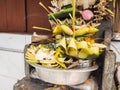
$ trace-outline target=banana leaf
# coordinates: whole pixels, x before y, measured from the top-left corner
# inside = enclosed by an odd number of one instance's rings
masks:
[[[73,38],[71,38],[68,46],[68,53],[71,57],[72,56],[76,57],[77,55],[77,47],[75,41],[75,39]]]

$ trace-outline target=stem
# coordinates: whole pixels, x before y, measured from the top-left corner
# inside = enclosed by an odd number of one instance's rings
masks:
[[[76,4],[76,0],[72,0],[73,12],[73,17],[72,21],[73,29],[73,37],[75,37],[75,32],[74,34],[75,30],[75,26],[74,28],[75,24],[75,14]]]

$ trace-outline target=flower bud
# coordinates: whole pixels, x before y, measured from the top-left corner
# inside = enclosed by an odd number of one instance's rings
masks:
[[[91,19],[94,15],[92,11],[88,10],[84,10],[83,12],[82,10],[82,15],[83,19],[87,21]]]

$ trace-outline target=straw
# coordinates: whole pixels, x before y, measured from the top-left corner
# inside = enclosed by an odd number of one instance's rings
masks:
[[[39,5],[43,7],[53,18],[56,22],[57,24],[58,22],[57,20],[52,13],[48,10],[42,2],[39,2]]]

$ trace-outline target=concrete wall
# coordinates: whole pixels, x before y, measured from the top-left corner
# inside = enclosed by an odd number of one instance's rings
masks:
[[[111,45],[111,49],[116,53],[116,62],[120,62],[120,41],[112,41]],[[118,77],[120,83],[120,65],[118,68]],[[116,51],[116,49],[117,49],[117,50]],[[118,52],[119,52],[119,53],[118,54]]]
[[[0,90],[13,90],[13,86],[17,81],[18,80],[19,80],[25,76],[24,61],[24,46],[29,43],[31,42],[31,37],[30,35],[14,34],[0,33]]]

